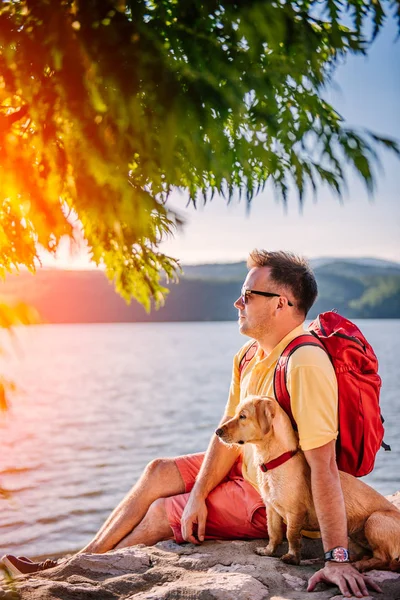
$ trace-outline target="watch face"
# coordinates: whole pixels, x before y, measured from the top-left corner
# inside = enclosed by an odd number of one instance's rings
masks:
[[[349,556],[348,552],[345,548],[341,547],[336,547],[332,552],[332,556],[333,560],[339,562],[343,562],[348,561]]]

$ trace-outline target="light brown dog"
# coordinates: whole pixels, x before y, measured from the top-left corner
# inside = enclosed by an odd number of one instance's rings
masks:
[[[249,396],[240,404],[234,417],[228,421],[215,432],[225,444],[253,444],[255,448],[254,454],[258,465],[265,464],[287,452],[297,450],[296,454],[283,464],[266,472],[257,468],[259,489],[266,505],[269,540],[268,546],[255,550],[258,554],[272,556],[282,541],[282,520],[287,524],[288,553],[281,557],[284,562],[291,564],[300,564],[301,530],[318,531],[319,526],[312,498],[311,488],[310,469],[302,451],[298,447],[298,438],[287,415],[276,400],[265,396]],[[400,511],[384,497],[363,482],[349,474],[339,471],[346,509],[349,536],[358,546],[367,550],[370,554],[353,564],[362,572],[375,568],[400,570]]]

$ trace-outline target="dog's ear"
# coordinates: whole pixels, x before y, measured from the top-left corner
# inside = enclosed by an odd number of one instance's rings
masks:
[[[275,408],[272,403],[265,399],[259,398],[256,402],[255,406],[256,412],[256,417],[263,435],[264,435],[270,431],[273,417],[275,412]]]

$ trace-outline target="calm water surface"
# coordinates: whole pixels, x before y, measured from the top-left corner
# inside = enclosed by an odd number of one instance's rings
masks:
[[[15,380],[18,389],[9,412],[0,418],[0,487],[8,493],[0,496],[0,552],[34,555],[76,550],[86,544],[110,512],[134,483],[148,461],[159,456],[172,456],[204,450],[225,406],[230,381],[232,357],[245,340],[238,332],[236,322],[217,323],[64,325],[34,326],[18,332],[17,341],[7,356],[0,356],[3,371]],[[392,453],[379,452],[375,470],[365,480],[385,495],[400,489],[400,379],[398,361],[400,354],[400,320],[369,320],[357,322],[379,356],[383,385],[381,403],[386,422],[386,439],[392,446]],[[3,331],[0,343],[10,345]]]

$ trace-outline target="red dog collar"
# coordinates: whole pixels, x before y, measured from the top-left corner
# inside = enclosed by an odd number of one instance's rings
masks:
[[[289,451],[283,454],[269,462],[260,464],[260,469],[264,472],[266,472],[276,468],[277,467],[283,464],[293,457],[298,451],[298,449],[290,451]]]

